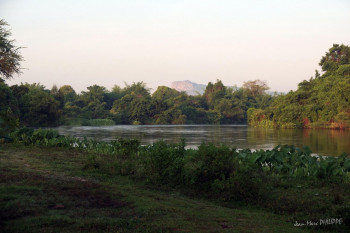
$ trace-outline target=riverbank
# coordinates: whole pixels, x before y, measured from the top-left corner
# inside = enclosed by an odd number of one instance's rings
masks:
[[[21,147],[3,143],[0,148],[0,187],[1,227],[0,232],[140,232],[309,232],[306,227],[296,227],[288,217],[279,215],[253,207],[235,206],[226,207],[218,202],[200,197],[189,197],[184,195],[176,189],[170,189],[163,186],[157,187],[125,177],[101,171],[102,167],[99,169],[87,167],[89,155],[75,150],[60,148]],[[104,155],[99,155],[103,159]]]
[[[3,211],[1,217],[4,232],[36,232],[40,229],[57,232],[95,231],[148,232],[223,232],[302,232],[306,231],[347,232],[349,228],[350,184],[342,175],[332,175],[336,169],[329,173],[320,173],[315,177],[305,177],[300,173],[286,173],[277,170],[269,172],[252,164],[242,158],[240,165],[230,158],[244,155],[255,163],[265,158],[254,156],[247,151],[242,151],[237,155],[227,148],[204,145],[198,150],[184,150],[184,144],[171,145],[161,142],[139,149],[136,141],[131,140],[117,141],[113,144],[102,143],[87,141],[64,148],[64,139],[70,145],[68,138],[49,138],[49,132],[42,132],[46,137],[40,139],[39,134],[26,141],[27,147],[22,143],[1,145],[0,156],[1,181],[0,204]],[[292,152],[292,148],[285,147],[277,149],[285,153]],[[181,154],[185,155],[185,160],[180,160]],[[335,159],[325,171],[334,165]]]

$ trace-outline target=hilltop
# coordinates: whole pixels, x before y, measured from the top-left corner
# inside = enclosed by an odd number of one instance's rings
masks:
[[[171,87],[172,88],[180,92],[183,91],[187,93],[189,95],[196,95],[200,94],[201,95],[204,93],[206,86],[207,85],[195,83],[188,80],[184,80],[186,81],[176,81],[172,82]]]

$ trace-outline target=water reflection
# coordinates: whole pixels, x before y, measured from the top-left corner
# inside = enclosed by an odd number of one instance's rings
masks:
[[[266,129],[248,128],[248,140],[251,142],[250,145],[258,144],[265,145],[269,142],[275,146],[279,144],[285,144],[294,145],[298,147],[302,147],[306,145],[310,147],[313,152],[318,154],[325,155],[339,155],[345,152],[350,154],[350,131],[341,130],[311,129]]]
[[[81,137],[93,138],[98,140],[109,141],[119,137],[139,139],[143,145],[160,140],[174,143],[179,142],[181,138],[185,138],[186,142],[189,147],[196,147],[203,142],[211,142],[217,145],[223,144],[241,149],[245,148],[256,149],[270,149],[280,144],[284,144],[295,145],[299,147],[307,145],[311,148],[313,152],[324,155],[339,155],[344,152],[350,153],[350,131],[328,130],[298,130],[286,129],[282,130],[270,129],[251,128],[244,125],[147,125],[137,126],[123,125],[113,126],[91,127],[86,126],[80,127],[72,127],[64,126],[58,128],[60,134]]]

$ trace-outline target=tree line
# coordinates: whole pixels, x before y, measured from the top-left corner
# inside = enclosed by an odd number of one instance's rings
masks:
[[[54,86],[49,90],[39,83],[29,84],[30,83],[8,86],[4,81],[0,81],[0,90],[1,112],[11,118],[14,125],[19,124],[23,126],[42,127],[64,125],[89,125],[92,119],[104,119],[100,124],[112,122],[116,124],[223,124],[246,123],[247,119],[247,110],[252,107],[263,109],[270,105],[274,97],[266,92],[268,88],[265,82],[258,80],[246,82],[242,88],[229,88],[223,85],[222,81],[218,80],[214,83],[209,82],[203,95],[189,96],[184,92],[180,92],[165,86],[159,86],[152,94],[143,82],[133,83],[122,88],[116,85],[110,90],[98,85],[89,86],[85,92],[77,93],[69,84],[60,87]]]

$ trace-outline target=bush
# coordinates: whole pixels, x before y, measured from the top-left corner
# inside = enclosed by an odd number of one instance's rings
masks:
[[[315,129],[319,128],[320,129],[329,128],[329,123],[325,121],[319,120],[314,122],[313,122],[309,125],[311,125],[311,128],[317,128]]]
[[[216,192],[219,196],[225,200],[235,200],[239,201],[255,203],[263,201],[266,199],[268,189],[268,185],[270,182],[267,175],[263,173],[262,169],[255,165],[243,165],[243,164],[236,167],[236,171],[233,173],[231,173],[229,177],[225,179],[217,179],[213,182],[211,186],[214,192]]]
[[[140,151],[140,162],[142,165],[141,169],[146,177],[153,183],[165,183],[178,184],[182,183],[182,172],[184,164],[185,148],[185,144],[183,140],[178,144],[168,144],[164,141],[160,141],[144,147]]]
[[[250,126],[257,127],[270,128],[274,128],[274,123],[266,116],[265,111],[261,109],[249,108],[247,112],[248,123]]]
[[[124,158],[127,158],[133,154],[137,153],[139,149],[140,143],[140,141],[135,139],[126,139],[120,138],[115,141],[111,144],[118,150],[120,155]]]
[[[284,129],[296,129],[297,127],[298,126],[294,123],[288,122],[289,123],[285,123],[281,125],[281,128]]]
[[[188,158],[187,159],[185,167],[185,180],[188,185],[200,185],[205,186],[209,189],[211,182],[217,179],[226,179],[234,172],[236,165],[236,161],[234,160],[234,156],[235,150],[231,150],[229,147],[225,146],[216,147],[215,145],[211,144],[204,144],[204,143],[199,146],[198,150],[194,153],[192,157]]]
[[[132,122],[132,125],[141,125],[141,122],[136,120]]]
[[[16,143],[22,143],[25,145],[51,146],[58,147],[71,147],[74,142],[78,140],[77,139],[70,137],[61,136],[59,135],[57,130],[47,129],[40,129],[36,130],[29,128],[19,128],[21,129],[17,129],[9,135],[12,140]]]

